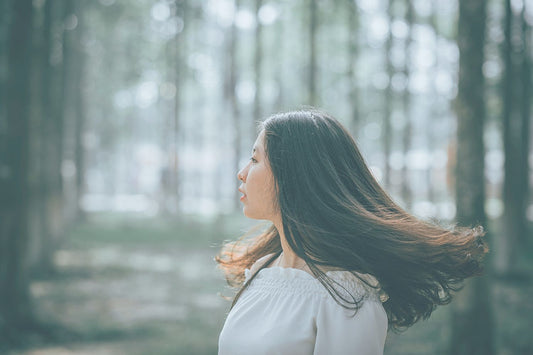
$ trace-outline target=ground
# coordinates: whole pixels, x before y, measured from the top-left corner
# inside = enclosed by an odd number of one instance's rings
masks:
[[[216,354],[219,333],[230,303],[223,299],[221,295],[232,296],[234,291],[228,288],[213,259],[222,241],[242,234],[249,225],[238,216],[230,216],[206,223],[195,222],[193,217],[181,222],[158,218],[137,218],[102,215],[94,215],[72,231],[54,258],[57,271],[53,276],[33,281],[31,287],[37,313],[40,319],[50,324],[52,337],[48,338],[28,336],[27,340],[18,348],[8,353],[15,355],[110,354]],[[508,278],[493,282],[494,308],[498,354],[532,354],[533,308],[528,296],[533,294],[532,280],[526,276],[515,280]],[[437,308],[429,320],[420,322],[400,335],[388,333],[385,355],[413,354],[446,354],[450,331],[449,322],[451,305]]]

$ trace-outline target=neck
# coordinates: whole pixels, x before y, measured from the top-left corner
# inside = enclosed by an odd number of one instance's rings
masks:
[[[304,268],[306,265],[303,259],[302,259],[296,255],[287,242],[281,221],[278,219],[274,224],[279,234],[282,248],[282,253],[278,261],[277,266],[288,268]]]

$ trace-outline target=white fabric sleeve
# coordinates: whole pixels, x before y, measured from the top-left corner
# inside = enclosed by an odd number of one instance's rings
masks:
[[[384,350],[384,346],[388,325],[387,316],[383,307],[379,301],[366,299],[355,315],[353,310],[346,309],[340,305],[333,299],[325,299],[321,301],[316,318],[316,335],[315,346],[313,354],[318,355],[334,354],[337,355],[349,354],[366,355],[382,355]]]

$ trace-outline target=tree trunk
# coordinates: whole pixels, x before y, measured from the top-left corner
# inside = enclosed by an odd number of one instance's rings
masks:
[[[79,23],[81,17],[76,4],[79,0],[70,0],[66,2],[63,20],[63,110],[63,135],[62,170],[67,174],[63,174],[63,218],[65,226],[65,231],[71,229],[78,220],[78,202],[77,179],[79,172],[76,165],[76,149],[77,144],[76,139],[79,133],[81,122],[77,115],[79,110],[77,106],[79,102],[80,78],[80,73],[81,69],[80,64],[81,56],[79,50],[81,43],[79,34],[80,30]],[[61,238],[55,243],[55,247],[52,252],[56,250],[65,237],[66,233],[62,233]]]
[[[402,170],[402,188],[401,195],[406,208],[410,207],[412,203],[412,190],[410,185],[409,170],[407,164],[407,156],[411,148],[411,136],[412,132],[411,115],[411,97],[408,85],[406,85],[402,96],[404,116],[403,147],[403,158],[404,162]],[[405,55],[404,72],[405,78],[408,82],[410,74],[410,48],[412,41],[412,28],[414,15],[414,11],[412,3],[410,0],[406,0],[407,11],[406,16],[406,20],[409,29],[405,44]]]
[[[238,31],[235,18],[240,6],[240,0],[235,0],[234,17],[230,31],[227,55],[228,53],[228,75],[226,76],[225,95],[226,100],[229,101],[231,111],[231,115],[234,138],[233,142],[234,152],[234,165],[232,171],[232,173],[235,178],[235,184],[233,194],[233,203],[234,210],[239,209],[240,205],[239,199],[240,193],[238,189],[241,183],[236,177],[237,172],[240,170],[241,146],[241,139],[240,108],[236,92],[238,64],[237,46],[238,42]]]
[[[118,188],[117,184],[118,168],[119,164],[116,164],[116,156],[124,151],[130,151],[132,146],[127,141],[121,140],[119,134],[121,122],[116,119],[112,119],[114,112],[112,96],[115,90],[118,90],[118,86],[117,69],[121,63],[116,50],[118,46],[118,33],[114,31],[115,25],[115,21],[114,16],[118,16],[120,12],[113,12],[109,11],[103,14],[103,30],[110,35],[104,37],[101,41],[103,49],[103,62],[105,65],[101,71],[101,75],[106,78],[108,84],[99,91],[99,99],[100,103],[98,115],[99,117],[99,124],[98,131],[100,147],[100,158],[107,182],[105,192],[108,196],[112,197],[116,195]],[[136,111],[124,124],[124,128],[130,137],[135,137],[137,132],[138,117],[139,115]],[[140,48],[136,45],[132,45],[133,49],[131,55],[136,55]],[[137,184],[134,188],[138,188]]]
[[[276,98],[275,107],[275,111],[282,111],[285,106],[285,96],[284,63],[284,45],[286,38],[284,34],[285,25],[284,22],[284,17],[280,16],[275,26],[276,26],[275,32],[276,34],[275,39],[276,43],[276,47],[278,51],[276,54],[280,60],[277,60],[275,65],[276,69],[276,73],[275,76],[277,84],[279,90]]]
[[[308,84],[308,100],[310,105],[313,106],[317,105],[316,79],[317,69],[317,63],[316,65],[317,57],[316,48],[318,19],[317,8],[317,0],[310,0],[309,15],[310,16],[309,23],[309,61]]]
[[[527,219],[527,210],[529,203],[530,190],[529,179],[529,157],[531,126],[531,94],[532,78],[531,74],[532,50],[531,25],[526,21],[527,13],[532,10],[527,8],[530,4],[524,0],[521,16],[522,38],[522,50],[524,56],[522,66],[523,100],[522,98],[522,127],[521,136],[522,150],[520,156],[522,162],[518,165],[521,167],[520,178],[523,193],[522,195],[524,200],[522,205],[523,209],[521,213],[524,229],[523,233],[519,234],[519,241],[523,251],[529,243],[528,236],[530,236],[529,225]]]
[[[5,123],[6,107],[5,109],[6,95],[6,90],[8,60],[7,56],[8,50],[9,23],[8,19],[10,18],[10,4],[7,0],[0,2],[0,122]],[[5,145],[6,140],[4,136],[5,132],[4,133],[0,127],[0,159],[7,152],[7,148]]]
[[[391,117],[393,104],[393,96],[392,85],[391,85],[394,67],[391,62],[391,51],[393,40],[392,31],[389,30],[389,32],[385,47],[386,65],[386,69],[388,81],[388,84],[384,94],[384,115],[383,119],[384,125],[383,143],[384,149],[384,177],[383,181],[385,188],[390,189],[390,166],[389,162],[392,146]],[[393,20],[393,8],[394,0],[389,0],[388,2],[387,15],[388,13],[389,27]]]
[[[44,32],[45,40],[43,62],[42,98],[43,102],[43,129],[41,138],[44,145],[41,152],[43,161],[47,163],[43,164],[41,192],[43,197],[41,208],[42,219],[46,222],[42,236],[38,259],[35,269],[44,274],[54,272],[53,255],[64,231],[63,206],[63,180],[61,171],[63,158],[64,94],[64,88],[65,84],[63,62],[63,21],[65,17],[65,5],[63,1],[46,1],[44,13]]]
[[[353,0],[347,1],[348,27],[349,32],[348,35],[348,61],[347,76],[350,80],[349,96],[350,108],[351,111],[350,116],[350,128],[352,135],[357,136],[359,127],[360,116],[359,103],[359,94],[357,84],[356,72],[354,69],[356,66],[358,55],[358,49],[359,19],[358,6]]]
[[[35,92],[33,96],[34,101],[31,106],[38,110],[35,114],[39,123],[39,128],[36,132],[35,140],[39,141],[41,145],[36,154],[39,179],[36,205],[35,228],[31,235],[31,241],[29,250],[30,262],[33,274],[39,274],[46,273],[50,268],[50,259],[45,256],[51,236],[52,230],[48,206],[50,198],[51,185],[51,175],[53,171],[50,167],[52,162],[50,155],[55,132],[51,120],[51,97],[50,93],[51,75],[50,57],[51,49],[52,6],[51,1],[46,1],[42,10],[42,26],[35,29],[35,38],[36,52],[34,56],[35,68],[34,79],[39,79],[32,84]]]
[[[76,178],[75,185],[76,199],[75,197],[76,204],[75,208],[77,221],[81,221],[85,219],[84,212],[81,208],[81,199],[85,192],[85,152],[83,142],[83,136],[86,118],[85,115],[85,102],[84,98],[85,82],[85,64],[86,54],[83,47],[83,40],[85,33],[85,28],[86,24],[83,15],[85,4],[83,0],[76,1],[76,11],[78,18],[78,27],[75,34],[75,42],[74,42],[77,60],[76,62],[75,93],[75,103],[74,101],[76,122],[75,123],[75,145],[74,158],[76,170]]]
[[[172,40],[167,42],[165,59],[166,65],[167,75],[173,82],[175,89],[175,93],[173,99],[173,105],[171,109],[168,118],[165,122],[164,131],[162,132],[164,144],[164,148],[167,152],[167,161],[161,177],[161,198],[160,200],[162,212],[176,216],[180,213],[179,203],[180,199],[179,152],[182,138],[180,126],[182,98],[187,79],[185,66],[186,56],[186,28],[190,26],[187,16],[188,15],[187,2],[183,1],[175,0],[173,4],[174,11],[173,18],[180,19],[183,23],[183,30],[177,32]],[[176,24],[179,26],[179,19]]]
[[[28,245],[27,257],[31,275],[37,268],[43,241],[47,232],[47,222],[43,213],[44,196],[42,172],[46,163],[46,156],[44,152],[46,145],[46,138],[44,134],[46,122],[46,103],[43,96],[45,88],[43,83],[46,76],[44,64],[49,56],[49,42],[46,38],[49,34],[49,22],[46,17],[46,6],[34,6],[32,44],[32,55],[31,59],[32,75],[30,81],[30,112],[29,167],[30,185]]]
[[[484,55],[486,5],[484,0],[460,1],[458,37],[458,44],[460,53],[459,84],[456,110],[458,118],[457,136],[456,183],[456,221],[461,225],[487,224],[484,209],[485,198],[484,169],[484,154],[483,135],[485,114],[483,65]],[[466,282],[465,287],[456,297],[452,313],[452,330],[450,354],[459,355],[489,355],[493,354],[492,318],[490,304],[491,295],[486,276],[474,278]]]
[[[11,21],[9,28],[7,85],[6,98],[6,118],[3,127],[9,152],[2,156],[0,182],[0,324],[0,333],[3,337],[7,331],[14,332],[27,324],[32,318],[32,308],[29,290],[28,267],[27,268],[29,187],[28,176],[29,148],[29,131],[30,113],[29,109],[32,27],[33,6],[31,0],[12,0],[10,13]]]
[[[260,22],[259,16],[259,12],[261,8],[263,1],[261,0],[255,0],[256,9],[256,20],[257,22],[255,32],[255,40],[254,63],[255,80],[255,84],[254,113],[254,120],[251,126],[251,136],[254,140],[258,132],[257,131],[257,124],[261,119],[262,111],[261,102],[262,90],[261,92],[262,72],[262,58],[263,54],[262,45],[262,26]]]
[[[504,168],[503,197],[504,206],[503,225],[504,232],[498,240],[497,270],[501,273],[511,272],[517,267],[516,263],[520,255],[519,251],[525,247],[525,237],[527,233],[527,223],[526,214],[529,188],[528,179],[529,171],[528,167],[530,104],[530,84],[531,76],[527,37],[528,33],[524,18],[525,4],[521,17],[512,14],[511,0],[507,0],[504,27],[505,41],[502,49],[505,67],[502,89],[503,103],[503,136],[505,160]]]
[[[262,75],[261,75],[263,52],[263,40],[262,36],[263,28],[259,19],[259,11],[263,4],[263,0],[255,0],[255,16],[257,23],[255,27],[255,39],[254,62],[255,84],[254,111],[254,120],[252,123],[250,132],[250,136],[253,140],[257,134],[257,123],[261,121],[261,98],[262,94],[261,89]]]
[[[436,85],[437,85],[436,79],[431,87],[431,92],[433,97],[434,103],[431,107],[427,123],[428,141],[428,149],[429,153],[434,153],[435,148],[439,133],[436,132],[435,128],[435,124],[444,119],[442,118],[440,106],[437,99],[439,95]],[[429,22],[435,33],[435,47],[434,45],[435,61],[434,69],[437,73],[439,69],[439,58],[438,54],[439,46],[438,13],[436,2],[432,2],[432,10]],[[427,197],[429,201],[435,204],[437,201],[436,187],[434,183],[433,177],[436,172],[430,163],[426,171],[426,175],[428,190]]]

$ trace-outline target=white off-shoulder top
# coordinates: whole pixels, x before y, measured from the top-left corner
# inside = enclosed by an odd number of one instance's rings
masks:
[[[357,299],[364,297],[362,306],[353,317],[354,312],[339,305],[322,284],[311,274],[301,269],[277,267],[262,268],[229,313],[219,337],[218,346],[218,355],[280,354],[295,355],[301,354],[340,355],[344,354],[373,355],[383,354],[388,325],[387,316],[376,291],[365,285],[348,271],[328,271],[327,275],[344,287]],[[245,269],[245,282],[252,277],[252,271]],[[258,260],[251,268],[271,257],[272,253]],[[343,289],[334,284],[341,295],[347,295]]]

